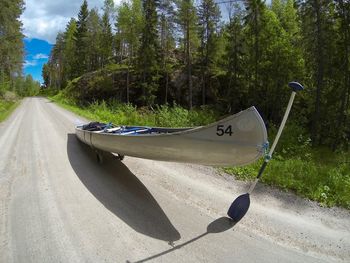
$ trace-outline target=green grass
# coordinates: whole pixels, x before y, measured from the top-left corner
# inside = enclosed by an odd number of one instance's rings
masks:
[[[339,206],[350,209],[350,153],[334,153],[326,149],[320,148],[308,150],[306,156],[297,154],[289,157],[284,153],[276,153],[274,159],[270,161],[261,180],[263,183],[274,186],[284,190],[290,190],[301,196],[305,197],[318,202],[323,206]],[[258,162],[244,167],[227,167],[222,169],[227,173],[234,175],[236,179],[245,180],[254,180],[262,163],[262,160]]]
[[[350,209],[350,153],[334,153],[326,148],[312,148],[310,139],[304,130],[295,123],[289,122],[283,133],[281,140],[274,155],[274,159],[268,165],[262,178],[263,183],[285,190],[290,190],[301,196],[317,201],[324,206],[340,206]],[[134,106],[115,102],[105,103],[107,102],[94,103],[84,107],[79,106],[73,101],[65,97],[62,92],[50,98],[63,107],[79,115],[89,119],[104,122],[112,122],[116,124],[173,127],[204,125],[213,122],[219,117],[215,112],[208,109],[198,109],[190,111],[177,106],[173,107],[163,106],[150,110],[147,108],[142,108],[138,109]],[[222,168],[226,173],[234,175],[236,179],[249,181],[254,179],[263,160],[260,161],[244,167],[228,167]],[[269,138],[273,138],[277,128],[272,127],[269,132]]]
[[[17,101],[8,101],[2,100],[0,97],[0,122],[4,121],[16,108],[19,104],[21,102]]]

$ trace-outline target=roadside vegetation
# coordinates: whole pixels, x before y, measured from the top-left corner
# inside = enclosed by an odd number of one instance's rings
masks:
[[[282,135],[281,139],[272,159],[269,163],[261,179],[263,183],[274,186],[286,191],[290,190],[299,195],[318,202],[323,206],[338,206],[350,209],[350,153],[342,151],[334,152],[325,146],[312,147],[310,139],[305,132],[298,127],[295,123],[288,123]],[[257,175],[263,160],[258,162],[244,167],[228,167],[222,168],[223,171],[234,176],[238,180],[250,181],[255,179]],[[276,129],[272,129],[269,133],[269,141],[273,140]]]
[[[7,92],[2,95],[0,93],[0,122],[4,121],[12,112],[18,105],[19,103],[17,96],[13,93],[11,92]]]
[[[214,122],[218,117],[218,113],[208,107],[189,110],[177,105],[170,106],[166,105],[156,106],[154,108],[144,107],[138,108],[130,104],[124,104],[117,101],[101,102],[95,102],[84,106],[80,106],[73,100],[64,97],[63,92],[49,98],[65,108],[79,115],[89,119],[107,123],[110,122],[117,124],[134,125],[140,125],[166,127],[188,127],[204,125]]]

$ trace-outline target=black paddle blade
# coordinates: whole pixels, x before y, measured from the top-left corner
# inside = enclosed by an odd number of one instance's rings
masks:
[[[231,219],[237,223],[238,222],[242,219],[247,212],[249,208],[250,204],[250,197],[248,193],[241,195],[234,200],[229,209],[227,213],[227,214]]]

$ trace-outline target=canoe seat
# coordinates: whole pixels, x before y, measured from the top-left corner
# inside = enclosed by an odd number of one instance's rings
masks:
[[[142,128],[144,129],[136,128],[127,128],[123,130],[119,133],[122,135],[133,135],[149,133],[151,130],[151,128]]]
[[[116,127],[107,129],[106,130],[105,132],[109,133],[113,133],[120,130],[122,128],[120,127]]]

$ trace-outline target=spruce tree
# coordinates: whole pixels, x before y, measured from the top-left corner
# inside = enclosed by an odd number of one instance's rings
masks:
[[[101,67],[102,63],[101,58],[101,43],[102,33],[101,20],[98,13],[97,9],[93,8],[89,13],[87,21],[87,43],[89,44],[87,50],[87,69],[86,67],[87,72],[95,71],[96,70]]]
[[[63,85],[64,87],[69,80],[73,79],[74,75],[74,72],[75,60],[74,56],[76,52],[76,45],[74,36],[75,36],[77,28],[76,20],[73,17],[69,22],[66,27],[66,31],[64,33],[64,44],[63,59],[64,63],[63,72]]]

